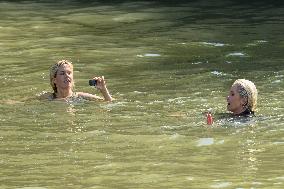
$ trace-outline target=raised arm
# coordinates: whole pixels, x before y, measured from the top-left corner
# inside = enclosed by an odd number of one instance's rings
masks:
[[[96,88],[101,92],[103,96],[105,101],[111,101],[113,100],[106,86],[106,82],[105,81],[104,76],[100,76],[102,77],[96,77],[92,79],[98,80],[97,81]]]
[[[103,97],[104,98],[99,97],[99,96],[87,93],[79,92],[77,94],[82,97],[89,100],[102,100],[111,102],[113,99],[110,94],[107,88],[106,83],[104,77],[105,76],[100,76],[102,77],[94,77],[93,80],[96,80],[96,84],[95,87],[102,93]]]

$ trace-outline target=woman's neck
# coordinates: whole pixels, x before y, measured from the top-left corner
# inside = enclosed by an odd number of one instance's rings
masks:
[[[239,115],[243,113],[241,112],[243,112],[247,109],[245,108],[240,108],[232,113],[235,115]]]

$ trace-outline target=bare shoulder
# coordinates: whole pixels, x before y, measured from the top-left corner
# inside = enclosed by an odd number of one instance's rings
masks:
[[[81,97],[88,100],[105,100],[101,97],[93,94],[82,92],[77,92],[75,93],[79,96],[77,97]]]

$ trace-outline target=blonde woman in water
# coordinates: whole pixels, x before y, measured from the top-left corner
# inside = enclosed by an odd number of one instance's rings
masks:
[[[74,92],[73,66],[71,62],[67,60],[61,60],[51,66],[50,71],[50,84],[53,90],[53,93],[46,93],[40,98],[47,98],[50,100],[66,100],[76,98],[81,98],[89,100],[97,100],[112,101],[113,99],[110,94],[107,88],[104,76],[91,78],[96,82],[96,87],[101,93],[103,97],[100,97],[96,95],[88,93],[80,92]]]
[[[253,82],[250,81],[245,79],[238,79],[232,85],[227,98],[227,110],[233,113],[233,115],[240,116],[253,116],[255,112],[257,103],[257,91],[256,87]]]

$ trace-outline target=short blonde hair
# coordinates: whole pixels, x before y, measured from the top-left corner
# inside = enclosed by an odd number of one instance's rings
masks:
[[[61,60],[59,61],[50,67],[50,84],[55,94],[56,92],[57,94],[57,88],[54,82],[53,81],[54,78],[56,78],[57,72],[60,66],[64,65],[65,64],[69,65],[72,70],[73,70],[73,65],[71,61],[65,60]]]
[[[238,92],[242,99],[243,98],[247,98],[247,101],[246,106],[249,110],[254,112],[256,109],[257,101],[257,97],[258,93],[256,87],[254,83],[248,80],[244,79],[237,79],[233,84],[232,86],[237,86],[237,88]]]

